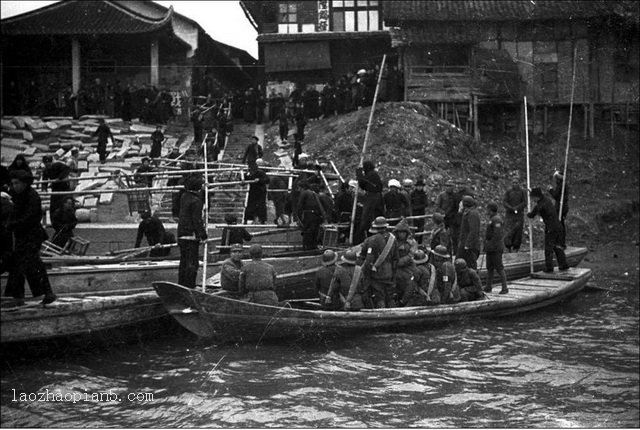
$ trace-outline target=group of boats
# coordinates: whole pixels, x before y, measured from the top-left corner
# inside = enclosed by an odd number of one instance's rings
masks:
[[[504,254],[505,271],[509,282],[509,295],[487,294],[487,300],[429,307],[411,307],[387,309],[368,309],[356,312],[334,312],[321,310],[313,282],[316,272],[322,265],[322,251],[286,254],[265,258],[277,271],[276,292],[281,301],[279,306],[268,306],[244,302],[227,296],[219,286],[220,261],[207,263],[207,282],[204,288],[188,289],[170,281],[177,279],[179,261],[175,260],[66,265],[52,267],[48,272],[53,289],[59,300],[45,306],[34,300],[22,306],[10,306],[10,301],[4,298],[1,310],[0,339],[4,345],[91,334],[110,329],[132,327],[170,316],[188,330],[201,337],[238,341],[251,341],[280,337],[308,338],[317,336],[345,334],[349,332],[412,326],[425,326],[467,318],[501,316],[527,311],[561,301],[579,292],[591,277],[590,269],[575,268],[587,254],[586,248],[569,247],[566,252],[570,270],[551,274],[543,273],[544,260],[543,251],[534,251],[532,260],[528,252]],[[487,271],[480,257],[479,274],[484,281]]]

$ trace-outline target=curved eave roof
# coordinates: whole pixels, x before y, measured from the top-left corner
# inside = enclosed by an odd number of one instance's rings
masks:
[[[110,1],[63,1],[50,6],[17,16],[2,20],[1,35],[79,35],[112,34],[139,34],[152,33],[171,26],[173,8],[169,8],[165,16],[159,19],[151,19]]]

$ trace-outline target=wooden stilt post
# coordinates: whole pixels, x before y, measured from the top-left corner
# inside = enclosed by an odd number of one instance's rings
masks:
[[[209,189],[207,185],[209,181],[208,174],[208,157],[207,140],[208,134],[206,134],[204,139],[202,143],[203,144],[204,160],[204,179],[205,186],[204,217],[204,221],[205,233],[208,229],[209,207]],[[204,246],[203,258],[202,279],[202,291],[205,292],[206,290],[207,268],[208,260],[208,243],[209,242],[205,241]],[[216,144],[217,142],[217,134],[216,136]]]

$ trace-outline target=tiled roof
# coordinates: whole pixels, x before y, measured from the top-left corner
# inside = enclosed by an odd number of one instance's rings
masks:
[[[63,1],[50,6],[3,20],[1,30],[2,35],[59,35],[66,34],[71,35],[94,34],[137,34],[153,32],[171,24],[172,8],[160,19],[155,19],[143,16],[114,2],[106,1]]]
[[[383,5],[385,24],[394,25],[402,21],[461,21],[470,20],[483,21],[524,20],[538,19],[587,18],[612,13],[612,5],[618,2],[613,1],[593,0],[436,0],[423,1],[416,0],[412,1],[384,1]]]
[[[281,42],[294,41],[317,40],[355,39],[362,38],[390,38],[389,31],[385,30],[379,31],[354,32],[340,31],[313,32],[309,33],[264,33],[259,35],[257,39],[260,43]]]

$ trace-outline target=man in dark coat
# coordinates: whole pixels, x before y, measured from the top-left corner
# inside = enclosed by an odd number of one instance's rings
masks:
[[[302,225],[303,247],[308,250],[317,249],[319,242],[320,225],[327,220],[332,211],[327,202],[323,204],[317,192],[317,185],[314,184],[310,185],[306,182],[302,182],[300,186],[302,190],[297,201],[297,206],[296,213]]]
[[[530,196],[536,201],[536,205],[526,216],[531,219],[538,215],[540,215],[545,225],[544,251],[545,259],[545,272],[554,272],[553,255],[555,253],[560,271],[568,269],[566,258],[561,242],[562,236],[562,228],[556,211],[550,199],[544,195],[540,188],[536,187],[531,190]]]
[[[107,154],[107,145],[109,137],[113,140],[113,135],[110,129],[103,119],[99,119],[99,123],[98,127],[92,136],[95,137],[97,136],[98,143],[97,147],[97,151],[99,155],[100,162],[103,164],[106,162]]]
[[[23,171],[13,171],[11,182],[12,188],[11,192],[14,208],[7,223],[7,228],[12,234],[14,238],[14,245],[6,288],[4,295],[14,297],[18,305],[24,304],[24,280],[28,280],[33,298],[44,294],[43,305],[55,301],[57,297],[52,291],[44,264],[40,256],[40,248],[47,235],[41,223],[43,213],[39,195],[31,186],[33,179],[30,173]]]
[[[147,240],[149,246],[160,245],[174,242],[167,237],[168,234],[165,230],[164,225],[156,215],[151,215],[151,211],[145,211],[140,214],[142,219],[139,225],[135,244],[135,248],[140,247],[141,241],[143,236],[146,236]],[[165,248],[160,248],[152,249],[149,254],[150,257],[160,257],[169,255],[171,251],[171,248],[167,247]]]
[[[518,252],[521,245],[524,223],[524,215],[527,202],[525,191],[521,188],[518,176],[514,176],[512,180],[512,185],[510,189],[506,191],[503,201],[506,215],[505,222],[505,237],[504,241],[506,247],[509,252],[513,251]]]
[[[409,216],[410,210],[410,204],[407,196],[404,195],[401,191],[401,185],[399,181],[395,179],[391,179],[388,183],[389,190],[383,195],[383,199],[385,210],[385,216],[387,219],[398,218]],[[389,221],[391,225],[397,224],[399,220]]]
[[[375,169],[373,162],[369,161],[364,161],[361,169],[357,169],[356,173],[359,187],[366,192],[363,199],[363,207],[358,235],[354,235],[354,243],[360,243],[366,237],[366,232],[370,227],[373,220],[377,217],[383,215],[384,211],[384,205],[382,195],[383,183],[378,173]]]
[[[45,166],[42,175],[42,180],[53,180],[50,187],[52,192],[66,192],[70,191],[70,186],[69,177],[71,170],[68,165],[60,161],[54,161],[51,156],[48,155],[43,157],[43,162]],[[62,201],[68,196],[62,194],[51,195],[50,206],[50,213],[53,214],[56,210],[62,206]],[[43,191],[47,189],[48,183],[43,183],[42,187]]]
[[[199,109],[195,109],[191,116],[190,120],[193,124],[194,136],[194,145],[201,145],[203,138],[203,120],[204,116]]]
[[[228,225],[222,229],[220,255],[225,255],[230,253],[231,245],[237,244],[241,245],[246,241],[251,241],[252,237],[251,235],[244,227],[234,226],[237,222],[237,217],[233,214],[226,214],[224,218]]]
[[[256,182],[251,183],[249,186],[247,205],[244,216],[245,222],[254,221],[256,217],[261,224],[267,223],[267,209],[266,202],[269,179],[265,171],[260,168],[265,162],[261,159],[257,159],[256,162],[249,165],[249,171],[245,177],[246,180],[255,180]]]
[[[371,225],[370,232],[373,235],[369,237],[362,243],[361,252],[361,256],[364,260],[363,271],[365,278],[365,283],[376,308],[388,308],[397,306],[397,295],[395,281],[398,259],[398,250],[395,236],[386,230],[389,225],[384,217],[381,216],[376,218]]]
[[[151,166],[149,158],[145,157],[142,160],[142,164],[138,168],[134,174],[134,179],[136,183],[140,186],[152,187],[154,175],[147,175],[148,173],[152,173],[155,169]]]
[[[51,216],[51,223],[55,233],[51,242],[60,247],[64,247],[70,238],[74,237],[73,230],[77,224],[77,219],[75,213],[75,203],[72,197],[66,197],[63,202],[62,206],[57,209]]]
[[[454,266],[451,262],[451,257],[447,252],[446,247],[439,245],[436,248],[431,250],[433,264],[436,270],[436,286],[440,295],[441,303],[447,304],[459,302],[460,298],[460,294],[457,282],[456,281],[456,274]]]
[[[461,258],[457,258],[454,264],[458,286],[460,293],[460,301],[471,301],[478,300],[484,297],[480,278],[475,269],[467,267],[467,264],[465,260]]]
[[[249,252],[251,261],[243,265],[240,275],[239,288],[241,294],[246,294],[246,300],[253,303],[275,306],[278,304],[278,298],[275,291],[276,277],[276,273],[274,267],[268,263],[262,261],[262,248],[260,244],[255,244],[250,247]]]
[[[285,219],[284,215],[286,215],[285,208],[287,196],[287,182],[286,177],[280,176],[269,176],[268,193],[268,199],[273,202],[275,211],[275,222],[279,225],[284,225],[289,221]]]
[[[480,251],[480,216],[476,206],[475,199],[469,195],[465,195],[462,199],[462,218],[458,248],[456,256],[464,259],[469,267],[475,270],[477,269],[477,261]]]
[[[239,291],[239,283],[241,270],[243,265],[242,260],[242,256],[243,248],[241,244],[236,243],[231,246],[230,253],[230,257],[223,261],[220,273],[220,281],[222,289],[237,294]]]
[[[562,215],[560,218],[560,222],[562,229],[560,240],[560,243],[563,248],[566,248],[566,227],[565,220],[568,214],[569,207],[568,206],[568,198],[569,190],[568,185],[564,184],[564,196],[562,192],[564,177],[560,170],[553,173],[553,186],[548,190],[555,203],[556,214],[560,213],[561,200],[562,202]]]
[[[460,226],[458,215],[459,203],[460,201],[456,192],[455,191],[453,182],[447,182],[445,191],[439,194],[436,200],[436,207],[440,212],[444,214],[444,219],[445,227],[450,231],[452,243],[454,250],[457,249],[458,243],[458,238]]]
[[[246,148],[242,160],[242,162],[250,166],[256,162],[256,160],[262,158],[263,152],[262,148],[259,144],[259,138],[256,136],[251,136],[252,141]]]
[[[504,247],[504,239],[503,224],[502,220],[498,214],[498,205],[494,202],[490,202],[487,206],[488,213],[490,221],[486,228],[485,233],[484,249],[485,253],[487,274],[487,282],[485,292],[491,292],[492,288],[494,272],[497,272],[500,277],[502,288],[499,294],[508,294],[508,288],[502,258]]]
[[[162,132],[162,126],[157,126],[155,131],[151,135],[151,140],[152,142],[150,156],[153,159],[161,157],[162,144],[166,138]]]
[[[203,202],[200,196],[200,192],[203,184],[202,178],[197,176],[189,176],[185,182],[185,191],[181,198],[179,219],[177,232],[180,251],[179,284],[191,288],[195,288],[196,277],[199,263],[198,258],[199,242],[207,240],[207,233],[204,226],[203,217]]]

